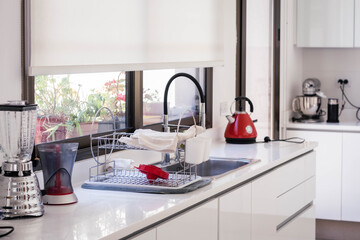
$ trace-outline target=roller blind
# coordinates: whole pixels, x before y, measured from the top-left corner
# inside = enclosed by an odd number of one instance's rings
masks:
[[[169,68],[196,67],[204,67],[219,66],[223,64],[223,0],[31,0],[30,35],[31,47],[29,75],[77,73],[126,70],[124,71]]]

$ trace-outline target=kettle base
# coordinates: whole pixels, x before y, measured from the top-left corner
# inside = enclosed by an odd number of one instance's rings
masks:
[[[251,144],[256,142],[256,138],[225,138],[227,143],[240,144]]]

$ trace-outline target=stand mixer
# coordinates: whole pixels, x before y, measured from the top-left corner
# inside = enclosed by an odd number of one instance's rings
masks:
[[[23,101],[14,101],[0,105],[0,150],[3,157],[2,170],[0,176],[0,217],[3,219],[8,219],[22,217],[37,217],[44,215],[44,210],[41,193],[37,177],[34,173],[31,158],[34,145],[35,134],[37,118],[37,105],[33,104],[27,104]]]
[[[309,78],[304,81],[302,86],[303,90],[303,96],[298,96],[293,99],[292,106],[293,111],[296,115],[300,115],[300,117],[293,117],[293,121],[309,123],[314,122],[322,122],[323,120],[322,116],[326,114],[321,108],[321,100],[326,97],[320,90],[321,83],[318,79],[314,78]]]

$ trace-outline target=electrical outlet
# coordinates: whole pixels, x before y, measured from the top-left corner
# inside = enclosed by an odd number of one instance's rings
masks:
[[[339,79],[337,80],[336,81],[336,85],[339,87],[341,85],[348,87],[350,87],[350,81],[347,79]]]
[[[228,102],[221,102],[220,105],[220,114],[221,116],[225,116],[229,114],[228,111],[229,111],[228,108]]]

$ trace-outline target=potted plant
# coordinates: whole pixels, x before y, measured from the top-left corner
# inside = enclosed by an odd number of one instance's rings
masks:
[[[125,110],[126,106],[125,85],[125,76],[124,72],[120,72],[117,78],[106,82],[103,87],[104,106],[108,107],[112,112],[114,116],[115,120],[115,129],[125,128]],[[114,125],[112,120],[107,120],[103,121],[98,121],[98,132],[101,132],[114,130]],[[101,114],[106,115],[106,112]]]
[[[35,142],[39,143],[60,140],[65,139],[68,133],[70,133],[75,129],[81,134],[81,129],[79,126],[79,122],[75,116],[80,112],[79,96],[80,84],[77,90],[73,89],[70,85],[69,75],[68,75],[60,79],[57,79],[52,76],[37,76],[35,80],[37,87],[35,93],[35,100],[39,107],[38,122],[36,131]]]
[[[80,123],[80,127],[83,135],[89,135],[90,133],[97,132],[98,130],[98,122],[94,120],[94,124],[92,123],[94,119],[95,115],[100,108],[104,106],[105,100],[106,100],[102,93],[96,92],[92,89],[92,93],[88,95],[87,100],[86,102],[81,103],[81,110],[78,114],[73,116],[74,122],[78,122]]]

